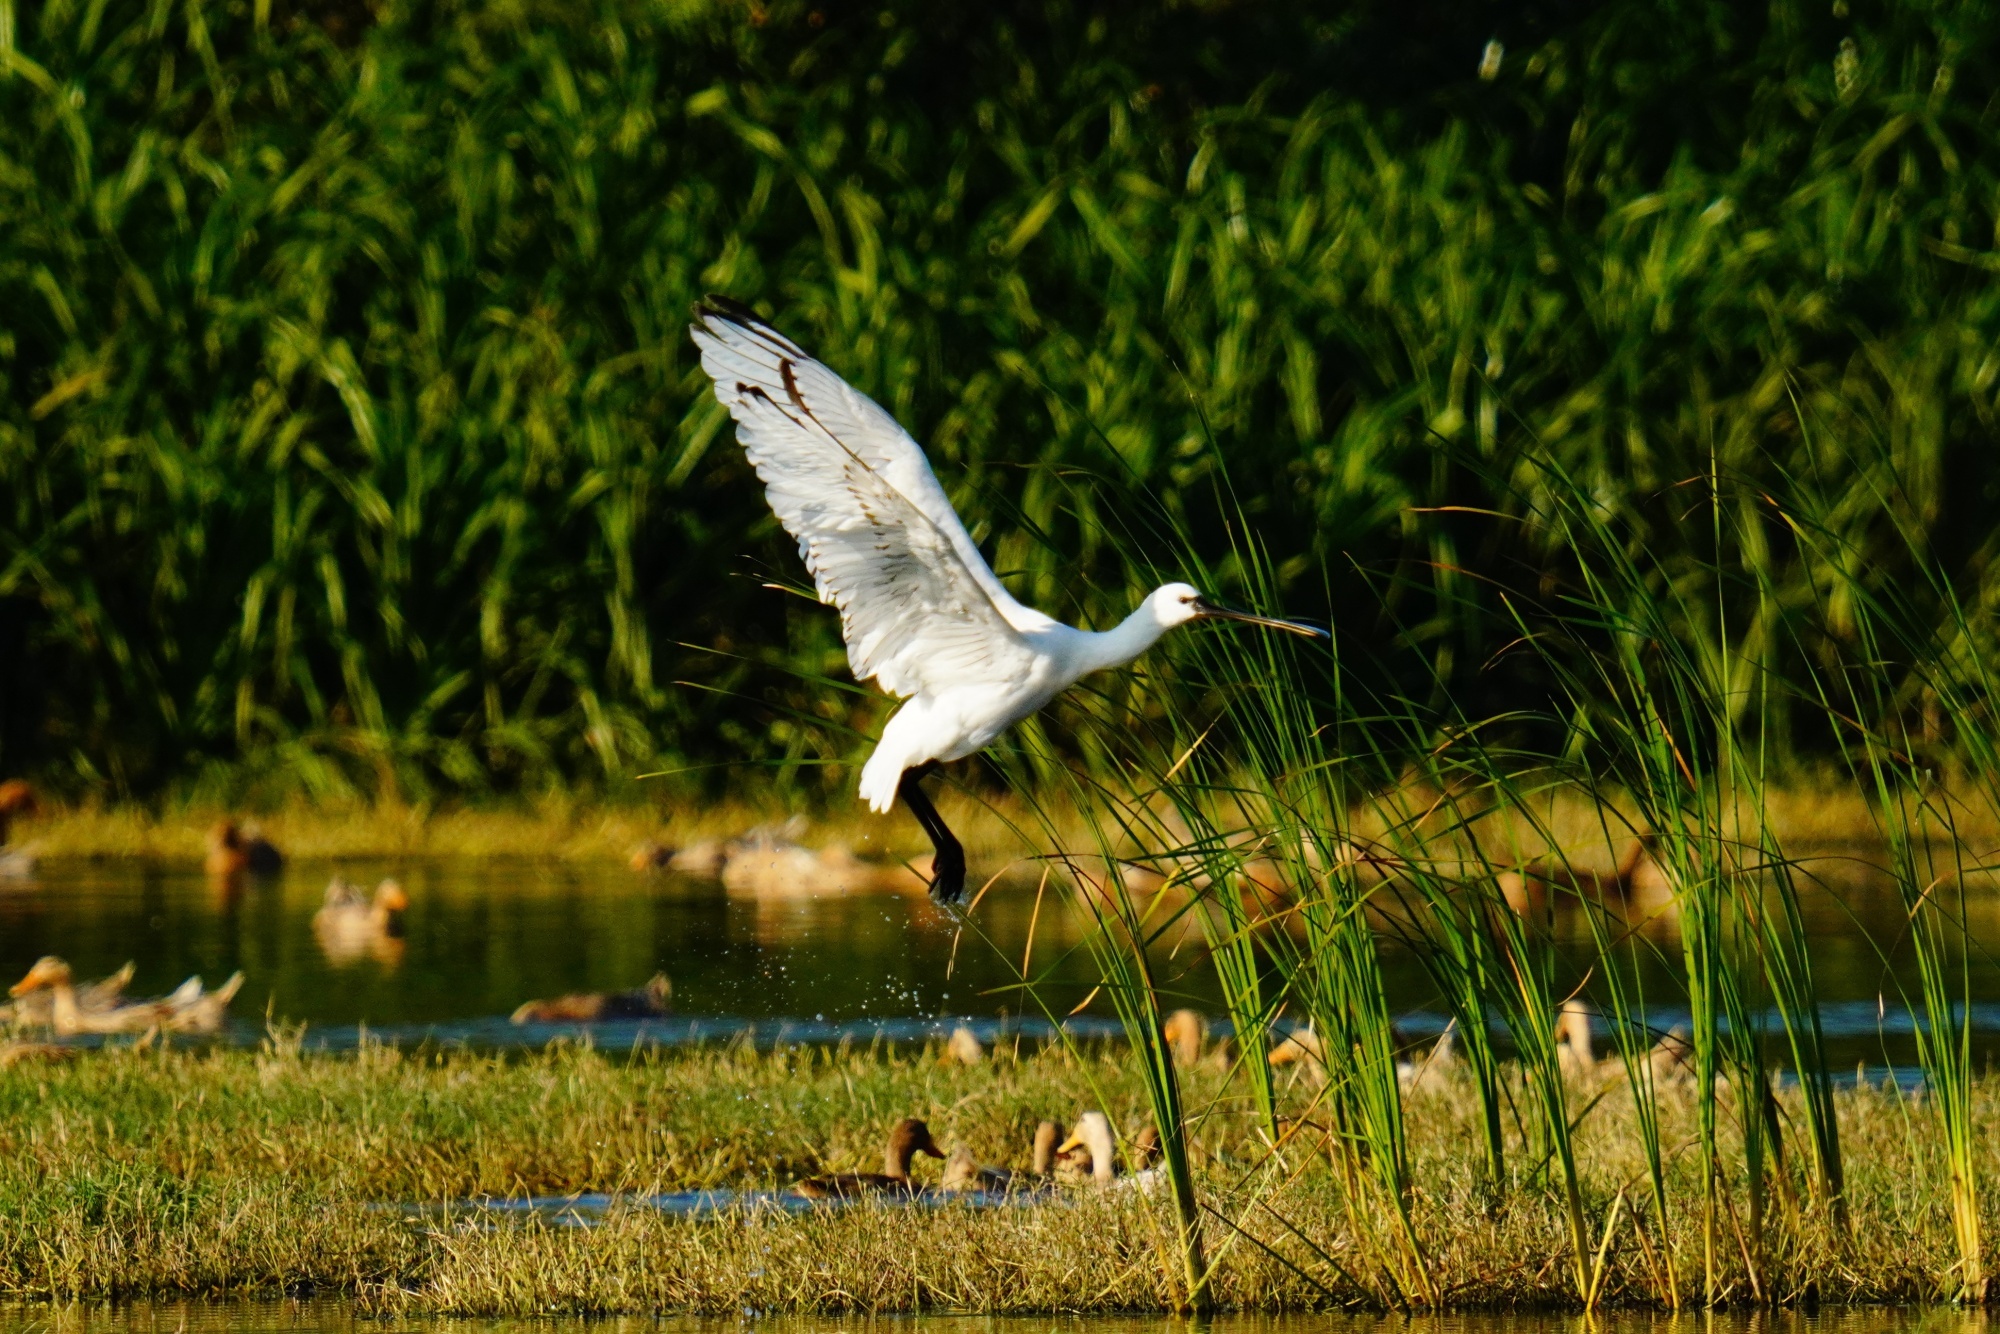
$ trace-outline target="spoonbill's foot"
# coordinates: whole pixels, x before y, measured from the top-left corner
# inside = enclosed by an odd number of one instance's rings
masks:
[[[898,793],[931,839],[935,850],[929,892],[932,901],[947,910],[956,907],[963,897],[966,874],[964,850],[920,786],[920,780],[937,769],[934,761],[904,773],[899,782]]]

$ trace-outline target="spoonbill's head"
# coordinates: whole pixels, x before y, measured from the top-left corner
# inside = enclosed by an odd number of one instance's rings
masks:
[[[1264,617],[1224,607],[1189,584],[1177,582],[1162,585],[1147,599],[1150,609],[1163,628],[1172,628],[1199,619],[1229,620],[1281,630],[1311,638],[1330,640],[1330,633],[1324,628],[1304,623]]]

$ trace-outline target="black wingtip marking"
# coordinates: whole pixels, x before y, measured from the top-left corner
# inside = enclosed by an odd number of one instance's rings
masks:
[[[731,297],[719,294],[709,294],[693,307],[697,322],[715,320],[733,324],[755,333],[776,346],[776,350],[799,359],[810,359],[806,352],[748,305]]]
[[[696,318],[718,317],[752,327],[767,329],[776,332],[754,309],[747,304],[725,295],[710,293],[694,306]]]
[[[783,384],[789,396],[796,406],[810,416],[810,411],[803,399],[797,384],[793,362],[789,358],[780,360],[779,369]]]
[[[801,425],[796,418],[785,412],[766,391],[760,386],[739,381],[736,386],[738,394],[745,399],[759,399],[797,426]]]

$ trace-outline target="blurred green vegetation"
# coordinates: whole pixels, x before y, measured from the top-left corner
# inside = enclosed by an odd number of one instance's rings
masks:
[[[675,790],[844,778],[883,704],[847,690],[834,616],[766,585],[802,582],[685,338],[688,307],[708,289],[750,300],[913,428],[1003,578],[1037,606],[1102,626],[1160,571],[1198,568],[1231,591],[1245,515],[1293,614],[1327,613],[1388,680],[1435,681],[1469,718],[1551,698],[1533,655],[1494,656],[1517,635],[1508,590],[1548,595],[1585,561],[1542,496],[1554,473],[1592,496],[1682,605],[1729,619],[1742,665],[1799,680],[1814,648],[1768,621],[1828,588],[1900,587],[1923,604],[1912,553],[1929,553],[1967,608],[1991,607],[2000,334],[2000,9],[1981,3],[1243,3],[745,4],[722,0],[0,1],[0,765],[74,792],[443,793],[616,781],[653,768],[683,769]],[[1803,545],[1755,510],[1764,485],[1823,496],[1825,540]],[[1762,716],[1778,749],[1806,763],[1830,748],[1777,706]],[[1742,505],[1755,542],[1722,541],[1708,497]]]

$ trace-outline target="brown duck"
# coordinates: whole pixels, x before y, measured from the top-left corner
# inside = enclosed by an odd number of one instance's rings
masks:
[[[671,981],[664,973],[657,973],[642,987],[624,991],[604,993],[578,993],[525,1002],[509,1016],[513,1024],[592,1022],[660,1017],[670,1013]]]
[[[946,1155],[935,1145],[925,1121],[917,1118],[905,1118],[893,1128],[885,1152],[883,1172],[831,1174],[808,1178],[796,1184],[797,1193],[814,1200],[846,1199],[871,1194],[912,1194],[917,1189],[909,1174],[910,1163],[919,1152],[942,1160]]]
[[[1632,839],[1611,872],[1572,867],[1562,860],[1536,860],[1499,871],[1495,881],[1502,895],[1517,915],[1534,915],[1547,909],[1552,891],[1563,891],[1600,903],[1616,900],[1651,915],[1669,909],[1674,901],[1672,884],[1656,857],[1657,837],[1648,832]]]
[[[212,826],[207,837],[208,851],[204,865],[208,874],[217,879],[234,879],[247,874],[255,876],[274,876],[282,870],[283,856],[275,846],[259,834],[246,831],[233,820],[223,820]]]
[[[39,806],[34,789],[24,780],[14,779],[0,782],[0,879],[33,879],[37,866],[37,858],[31,850],[8,846],[11,822],[16,818],[39,814]]]

